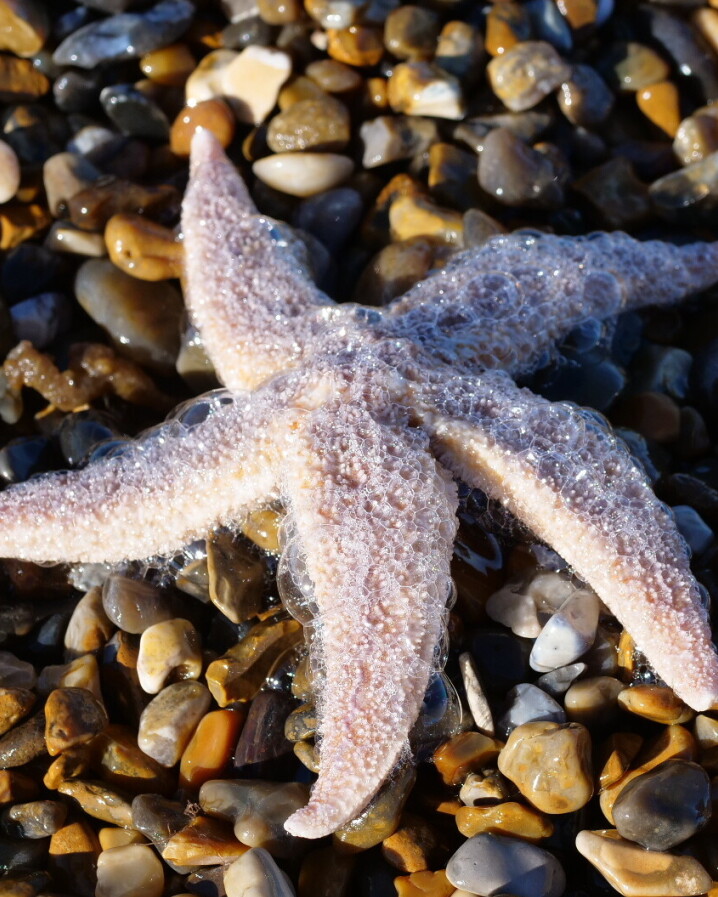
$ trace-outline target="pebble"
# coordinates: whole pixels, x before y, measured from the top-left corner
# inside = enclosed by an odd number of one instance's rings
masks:
[[[510,1],[491,5],[486,18],[485,48],[492,57],[499,56],[514,48],[518,43],[529,40],[532,36],[531,19],[525,6]]]
[[[238,769],[280,757],[292,751],[291,743],[284,737],[284,726],[287,717],[296,704],[287,694],[272,690],[259,692],[250,705],[248,715],[236,746],[234,758],[234,767]]]
[[[524,591],[521,583],[515,582],[506,585],[490,596],[486,604],[486,613],[493,620],[510,628],[515,635],[526,638],[536,638],[542,630],[539,622],[536,605],[533,597]]]
[[[122,353],[133,361],[167,373],[173,371],[179,348],[179,322],[183,309],[183,302],[177,289],[169,283],[150,283],[139,280],[117,269],[110,261],[103,259],[90,259],[82,264],[75,279],[75,293],[81,306],[110,336],[122,349]]]
[[[102,601],[102,589],[98,585],[89,590],[77,603],[73,611],[67,626],[64,637],[64,645],[67,652],[72,656],[77,656],[98,650],[104,645],[114,632],[114,626],[105,612]]]
[[[711,815],[711,788],[708,776],[704,769],[696,763],[681,759],[672,759],[635,778],[622,790],[613,806],[613,819],[619,834],[625,839],[636,842],[649,850],[669,850],[691,837],[708,823]]]
[[[4,0],[0,5],[0,50],[7,50],[21,57],[31,57],[40,51],[44,45],[50,30],[50,21],[48,12],[41,2],[37,0]]]
[[[139,66],[145,77],[158,85],[174,87],[182,87],[196,65],[196,61],[187,45],[183,43],[176,43],[147,53],[139,60]]]
[[[0,101],[11,103],[22,103],[34,101],[48,93],[50,89],[50,82],[47,77],[34,67],[31,60],[18,58],[8,55],[0,55]],[[6,123],[5,131],[7,134],[8,128]]]
[[[115,827],[110,826],[99,829],[98,836],[102,850],[109,850],[118,847],[123,847],[132,844],[145,844],[147,839],[139,832],[131,829],[122,829]]]
[[[209,598],[220,611],[234,623],[246,622],[261,611],[264,594],[266,567],[262,560],[247,547],[247,542],[231,533],[215,531],[207,541],[206,573]]]
[[[497,758],[502,747],[502,743],[490,736],[477,732],[463,732],[453,737],[438,748],[433,755],[433,762],[446,785],[459,785],[470,772],[477,771],[491,764]]]
[[[530,147],[507,129],[498,128],[489,132],[484,140],[483,150],[479,158],[478,176],[481,187],[501,203],[508,206],[533,206],[539,208],[550,208],[559,206],[563,201],[563,187],[565,164],[558,151],[543,151]]]
[[[179,618],[169,620],[160,622],[147,628],[141,635],[137,665],[137,672],[140,684],[144,690],[150,694],[157,694],[164,686],[169,677],[182,680],[198,679],[203,667],[200,635],[189,621]]]
[[[492,90],[508,109],[514,112],[520,112],[532,108],[571,77],[571,67],[565,63],[551,45],[543,41],[525,41],[492,60],[487,67],[487,73]]]
[[[247,851],[246,846],[238,842],[232,833],[231,827],[222,821],[202,816],[195,816],[185,827],[169,838],[162,852],[163,859],[180,867],[205,866],[229,863]]]
[[[419,237],[425,237],[451,245],[463,246],[463,217],[460,212],[439,205],[428,199],[418,196],[400,196],[391,203],[389,211],[389,222],[392,239],[396,241],[410,240]]]
[[[591,729],[604,727],[614,722],[618,711],[618,697],[624,687],[623,683],[614,677],[606,676],[587,677],[573,684],[566,692],[564,699],[564,704],[567,716],[570,721],[579,723]]]
[[[673,150],[680,163],[685,166],[701,161],[714,152],[718,151],[718,115],[712,114],[701,114],[701,109],[698,112],[682,120],[675,134],[673,145]]]
[[[636,98],[638,107],[649,120],[672,138],[676,135],[681,121],[680,106],[680,95],[677,87],[672,81],[664,80],[652,84],[637,91]]]
[[[619,41],[612,46],[601,63],[602,70],[613,85],[624,91],[636,92],[666,79],[670,73],[670,68],[664,59],[650,47],[634,41]]]
[[[54,756],[69,748],[81,745],[90,741],[108,725],[108,718],[104,706],[87,688],[69,687],[61,687],[54,690],[49,694],[45,706],[45,715],[46,719],[45,736],[47,750],[50,756]]]
[[[625,689],[618,696],[619,705],[625,710],[654,722],[670,725],[683,723],[693,719],[694,713],[686,704],[676,697],[672,690],[665,686],[651,685],[639,685]]]
[[[174,215],[178,205],[178,194],[175,188],[168,185],[142,186],[126,181],[119,176],[102,179],[88,188],[79,191],[66,201],[71,223],[85,230],[101,230],[113,215],[123,212],[142,212],[150,216],[161,215],[166,217]],[[121,160],[127,158],[129,154],[123,137],[117,151],[121,151]],[[100,162],[106,166],[106,162]]]
[[[280,783],[257,780],[236,780],[211,780],[202,785],[199,795],[199,802],[203,812],[233,823],[234,835],[242,844],[252,848],[263,847],[275,856],[290,856],[295,854],[298,846],[298,839],[288,834],[284,829],[284,823],[291,813],[305,805],[309,794],[308,786],[299,782]]]
[[[554,828],[553,823],[535,810],[513,801],[507,801],[495,806],[485,806],[463,807],[458,810],[455,818],[458,829],[467,839],[485,831],[492,834],[516,837],[534,843],[553,834]]]
[[[48,870],[52,875],[54,885],[69,893],[75,894],[79,897],[94,897],[97,880],[96,868],[97,860],[101,850],[97,836],[88,823],[83,820],[66,824],[51,836],[49,847]]]
[[[464,897],[468,892],[456,890],[448,880],[444,870],[439,870],[435,872],[429,871],[415,872],[408,876],[402,876],[394,879],[394,884],[398,897]]]
[[[271,48],[254,45],[246,48],[220,70],[222,94],[231,107],[238,121],[244,123],[258,125],[263,121],[276,105],[280,89],[293,70],[291,57],[283,51]]]
[[[510,894],[516,897],[560,897],[565,887],[565,874],[560,863],[551,853],[526,842],[488,833],[483,833],[470,838],[453,854],[446,867],[447,878],[456,887],[484,897],[501,894]]]
[[[571,76],[561,84],[558,94],[558,102],[562,112],[572,124],[582,127],[591,128],[604,122],[610,114],[614,104],[614,97],[608,86],[593,67],[583,64],[575,64],[572,70]]]
[[[71,65],[90,70],[100,63],[138,58],[173,42],[182,35],[189,25],[195,13],[194,6],[187,0],[162,0],[142,13],[125,13],[88,24],[75,31],[62,41],[53,54],[53,61],[58,65]]]
[[[421,817],[405,812],[396,831],[383,840],[381,850],[383,856],[391,866],[401,872],[408,873],[429,869],[433,859],[442,849],[442,838],[436,827]]]
[[[174,617],[174,613],[167,594],[150,583],[116,574],[112,574],[105,581],[102,588],[102,599],[104,611],[111,622],[126,632],[139,635],[151,626]]]
[[[4,141],[0,140],[0,203],[6,203],[15,196],[20,185],[20,180],[21,176],[20,165],[17,155],[10,145]],[[0,4],[0,36],[2,33],[1,25],[2,17],[1,12],[2,8],[2,4]]]
[[[684,505],[678,505],[671,508],[679,531],[687,543],[693,555],[699,555],[708,550],[715,540],[713,531],[694,508]]]
[[[309,150],[319,152],[339,152],[347,146],[350,138],[350,122],[348,110],[342,102],[331,97],[327,96],[318,100],[307,99],[298,101],[272,118],[268,126],[266,139],[269,147],[274,153],[293,152]]]
[[[93,739],[91,746],[91,754],[92,766],[106,784],[123,792],[134,795],[147,791],[166,795],[174,792],[175,784],[171,775],[167,770],[141,750],[138,745],[136,734],[130,729],[112,722],[105,730]]]
[[[537,721],[523,724],[513,731],[498,758],[499,771],[518,787],[522,794],[539,810],[553,814],[570,813],[586,805],[593,794],[593,774],[591,766],[591,738],[586,728],[577,723],[558,724],[553,722]]]
[[[0,687],[0,735],[4,735],[8,731],[31,711],[35,703],[35,695],[30,689],[19,687],[6,687]]]
[[[579,659],[591,646],[595,639],[599,615],[599,599],[592,590],[578,589],[565,601],[556,613],[552,615],[541,631],[533,646],[530,657],[530,666],[536,671],[545,672],[565,666]]]
[[[346,29],[358,21],[361,14],[367,7],[367,0],[306,0],[305,7],[307,13],[325,29]]]
[[[557,698],[566,693],[571,686],[573,682],[587,670],[587,664],[580,662],[561,667],[544,674],[537,679],[535,684],[544,691],[553,697]]]
[[[378,29],[361,25],[352,25],[346,28],[338,29],[330,28],[327,32],[327,51],[333,59],[348,65],[352,65],[360,67],[377,65],[381,61],[384,51],[382,38]]]
[[[435,122],[418,117],[404,116],[379,116],[362,124],[358,132],[364,145],[362,164],[364,168],[371,169],[397,160],[415,157],[425,152],[439,138]]]
[[[458,659],[467,703],[475,726],[482,734],[494,737],[495,729],[491,708],[482,686],[474,660],[469,652],[463,652]]]
[[[176,156],[189,157],[191,139],[198,127],[204,128],[211,131],[225,149],[229,146],[234,137],[236,126],[236,120],[230,107],[219,96],[192,105],[185,106],[175,118],[170,129],[170,149]]]
[[[197,726],[211,704],[211,695],[205,686],[200,683],[190,680],[175,683],[164,688],[147,706],[141,715],[137,740],[140,748],[149,756],[165,767],[170,767],[179,761]]]
[[[222,48],[214,50],[203,57],[188,78],[185,85],[185,93],[186,107],[191,108],[202,102],[221,97],[223,93],[223,78],[226,68],[240,55],[236,51]]]
[[[322,59],[311,62],[305,69],[306,78],[318,86],[321,90],[331,94],[342,94],[356,92],[363,84],[361,75],[348,66],[333,59]],[[279,105],[282,109],[282,97],[280,93]],[[292,83],[296,84],[299,79],[295,79]]]
[[[26,205],[22,204],[8,203],[0,208],[0,249],[5,250],[11,249],[30,239],[43,230],[50,224],[50,217],[43,207],[34,203]]]
[[[66,664],[45,666],[38,679],[37,688],[42,693],[49,693],[52,689],[72,688],[90,692],[98,703],[102,706],[102,697],[99,678],[99,669],[96,657],[92,654],[85,654]],[[82,696],[75,696],[81,701]]]
[[[650,186],[650,197],[659,214],[667,219],[690,223],[700,223],[704,221],[712,221],[718,206],[718,151],[700,161],[687,166],[658,179]]]
[[[411,4],[407,4],[391,11],[384,22],[384,45],[391,54],[400,59],[417,59],[430,58],[434,52],[439,32],[439,20],[437,15],[430,10]]]
[[[712,886],[711,878],[697,860],[687,856],[675,856],[665,853],[645,850],[637,845],[623,839],[613,830],[600,831],[581,831],[576,838],[576,848],[606,879],[623,897],[692,897],[707,892]]]
[[[149,95],[138,89],[133,84],[116,84],[105,87],[100,94],[100,102],[108,118],[122,134],[130,136],[166,142],[169,136],[170,124],[165,114]]]
[[[132,811],[130,803],[123,794],[110,787],[105,782],[84,781],[78,778],[74,778],[59,783],[57,790],[62,794],[74,799],[80,807],[86,814],[104,822],[127,828],[132,826]]]
[[[9,310],[14,333],[17,339],[30,341],[36,349],[44,349],[57,338],[59,334],[67,331],[71,322],[72,306],[67,297],[60,293],[44,293],[18,303]]]
[[[271,855],[265,849],[258,847],[249,850],[225,868],[223,882],[227,897],[277,897],[295,897],[295,892],[287,875],[277,865]]]
[[[34,800],[39,794],[39,785],[35,779],[14,770],[0,770],[0,805],[12,804]]]
[[[354,167],[352,160],[348,157],[332,153],[303,152],[303,153],[285,152],[257,160],[252,167],[254,174],[267,185],[292,196],[307,197],[338,186],[350,176]]]
[[[220,777],[230,762],[245,716],[240,709],[210,711],[201,719],[190,741],[181,757],[179,777],[180,786],[189,789],[197,789],[209,780]]]
[[[149,839],[160,852],[164,849],[169,838],[183,829],[188,821],[188,816],[184,813],[185,805],[177,801],[172,801],[153,793],[144,793],[136,796],[132,802],[133,828]]]
[[[414,61],[397,64],[394,68],[388,83],[388,98],[392,109],[396,112],[419,116],[423,115],[445,119],[458,120],[464,117],[465,107],[461,87],[457,79],[437,66],[425,61]]]
[[[560,10],[565,9],[565,4],[551,0],[529,0],[527,5],[533,31],[534,38],[546,41],[555,47],[559,52],[567,54],[572,51],[574,42],[572,30],[566,18]]]
[[[49,800],[42,800],[23,803],[18,803],[4,810],[1,815],[3,829],[12,837],[35,839],[45,838],[52,835],[63,826],[67,813],[66,805],[57,801]]]
[[[549,695],[533,684],[522,682],[510,689],[507,693],[505,699],[506,710],[499,719],[497,723],[497,732],[507,735],[518,726],[537,721],[550,721],[554,723],[564,723],[566,718],[563,708]]]
[[[708,103],[718,99],[718,66],[709,46],[703,41],[691,23],[652,5],[643,10],[643,23],[653,41],[657,42],[671,59],[678,73],[699,87]]]
[[[96,897],[161,897],[164,889],[165,879],[164,870],[161,862],[151,847],[141,844],[130,844],[101,851],[97,861],[97,878]]]

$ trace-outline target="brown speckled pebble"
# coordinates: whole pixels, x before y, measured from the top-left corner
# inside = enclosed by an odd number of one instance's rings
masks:
[[[350,138],[350,127],[349,114],[343,103],[326,95],[326,98],[313,100],[309,99],[296,102],[287,109],[272,118],[267,129],[267,143],[271,150],[277,153],[307,150],[333,152],[339,152],[345,148]]]
[[[623,709],[654,722],[670,725],[686,723],[693,718],[694,712],[666,686],[650,685],[640,685],[628,688],[624,688],[618,696],[618,703]]]
[[[3,735],[28,714],[33,707],[36,699],[35,694],[29,689],[13,687],[0,687],[0,735]]]
[[[75,800],[85,813],[104,822],[127,828],[132,826],[132,813],[130,801],[121,793],[101,782],[85,781],[78,779],[72,779],[59,783],[58,792]]]
[[[423,61],[399,63],[394,69],[388,83],[388,96],[390,105],[394,111],[411,115],[422,115],[455,120],[461,119],[465,112],[464,101],[460,84],[457,79],[431,63]]]
[[[517,112],[529,110],[571,77],[571,69],[551,45],[542,41],[526,41],[492,60],[487,67],[487,73],[491,87],[498,98],[512,111]]]
[[[163,859],[181,866],[226,864],[247,852],[247,847],[239,842],[233,833],[231,825],[221,821],[203,816],[196,816],[189,824],[170,838],[162,852]]]
[[[534,843],[553,834],[554,827],[552,822],[536,810],[513,801],[509,801],[496,806],[480,807],[464,807],[458,810],[455,818],[458,829],[467,838],[482,832],[487,832],[521,838]]]
[[[200,720],[208,709],[211,702],[211,696],[205,685],[191,680],[172,684],[163,689],[147,706],[141,716],[138,735],[138,746],[149,756],[165,767],[170,767],[178,762]]]
[[[55,756],[68,748],[81,745],[90,741],[108,725],[108,718],[104,707],[92,693],[85,688],[65,687],[56,689],[48,696],[45,706],[46,723],[45,736],[48,754]]]

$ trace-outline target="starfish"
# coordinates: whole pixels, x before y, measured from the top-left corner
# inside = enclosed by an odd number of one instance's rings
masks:
[[[663,679],[692,707],[703,710],[718,700],[718,661],[685,546],[669,510],[658,500],[624,446],[592,411],[538,397],[512,380],[544,363],[557,340],[590,316],[604,318],[641,305],[673,303],[718,281],[718,244],[673,245],[637,241],[622,233],[573,238],[518,232],[456,255],[448,265],[384,309],[333,303],[311,282],[294,241],[279,224],[258,213],[241,178],[210,132],[199,130],[193,139],[190,182],[183,206],[187,303],[224,387],[135,442],[125,451],[76,471],[48,474],[0,493],[0,555],[39,561],[115,562],[170,553],[217,525],[233,525],[252,509],[280,501],[287,511],[280,568],[293,611],[311,622],[311,657],[318,679],[320,772],[308,804],[286,820],[287,831],[310,839],[328,834],[354,818],[375,794],[404,750],[435,664],[451,587],[450,562],[457,523],[457,478],[500,502],[561,554],[622,622]]]

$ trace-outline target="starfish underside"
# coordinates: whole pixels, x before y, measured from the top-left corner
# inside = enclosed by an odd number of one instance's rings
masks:
[[[76,471],[39,478],[0,493],[1,555],[37,561],[118,561],[171,553],[219,524],[231,524],[253,509],[279,500],[287,510],[283,565],[294,599],[312,619],[312,659],[318,674],[320,773],[308,805],[291,816],[285,827],[294,834],[319,838],[351,820],[374,795],[406,747],[408,733],[419,712],[444,626],[457,507],[456,477],[499,501],[563,556],[624,624],[662,678],[692,707],[704,710],[718,699],[718,665],[705,612],[671,513],[655,496],[628,453],[598,416],[568,404],[550,402],[516,386],[510,377],[529,372],[547,358],[557,340],[588,317],[604,318],[641,305],[673,303],[718,281],[718,246],[640,243],[622,234],[569,238],[523,233],[494,238],[481,248],[460,253],[449,265],[383,310],[333,304],[307,277],[295,239],[257,212],[241,179],[208,131],[193,138],[191,180],[183,208],[187,304],[225,388],[140,439],[121,454]]]

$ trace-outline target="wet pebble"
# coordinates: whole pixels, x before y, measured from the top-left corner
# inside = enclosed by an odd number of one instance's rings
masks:
[[[573,722],[578,722],[590,728],[605,726],[615,721],[618,709],[618,696],[623,689],[623,683],[614,677],[606,676],[596,676],[580,680],[572,684],[566,692],[564,699],[564,705],[568,719]]]
[[[45,838],[54,834],[63,826],[67,813],[67,806],[59,801],[47,800],[18,803],[4,810],[0,816],[0,823],[5,831],[10,835],[14,837],[33,839]]]
[[[185,106],[173,121],[170,131],[170,148],[174,154],[188,158],[190,149],[191,139],[197,128],[201,127],[210,130],[224,148],[228,147],[234,137],[236,124],[234,115],[229,107],[222,99],[216,97],[191,105]]]
[[[97,880],[96,897],[161,897],[164,889],[165,878],[163,865],[150,846],[138,844],[132,844],[101,851],[97,861]]]
[[[184,33],[191,21],[195,11],[189,0],[162,0],[144,12],[125,13],[85,25],[72,33],[54,50],[53,59],[57,65],[72,65],[91,70],[99,63],[140,57],[164,45],[170,44]]]
[[[223,881],[227,897],[248,897],[249,892],[254,897],[295,897],[295,892],[287,875],[277,865],[270,853],[260,847],[248,851],[225,868]]]
[[[422,61],[399,63],[394,69],[388,83],[388,98],[392,109],[396,112],[420,116],[429,116],[454,120],[461,119],[465,113],[464,102],[460,84],[457,79],[433,64]]]
[[[332,153],[303,152],[303,153],[286,152],[266,157],[255,162],[252,167],[254,174],[268,186],[293,196],[308,197],[337,186],[349,177],[354,167],[353,162],[348,157]]]
[[[560,863],[552,854],[527,842],[492,834],[479,834],[466,841],[450,859],[446,869],[447,878],[456,887],[484,897],[496,894],[511,894],[517,897],[560,897],[565,887],[565,874]]]
[[[660,723],[671,725],[683,723],[692,719],[694,715],[693,711],[666,686],[652,685],[639,685],[624,689],[618,696],[619,705],[625,710],[644,718]]]
[[[232,108],[239,122],[257,125],[264,120],[276,104],[280,89],[291,73],[292,67],[291,57],[286,53],[276,49],[258,46],[249,46],[240,53],[221,69],[221,93]]]
[[[62,794],[74,799],[82,810],[88,815],[104,822],[127,828],[132,827],[132,811],[130,802],[125,795],[103,782],[85,781],[78,778],[74,778],[59,783],[57,790]]]
[[[430,10],[411,4],[407,4],[391,11],[384,22],[384,43],[387,50],[399,59],[429,58],[433,55],[439,31],[439,20],[436,14]]]
[[[45,713],[41,711],[26,721],[15,726],[0,738],[0,769],[14,769],[46,754],[45,733]]]
[[[457,735],[437,748],[433,756],[433,761],[445,784],[452,785],[460,784],[470,772],[479,770],[495,761],[502,747],[502,743],[490,736],[477,732],[465,732]]]
[[[534,842],[551,836],[554,830],[553,824],[539,812],[514,801],[505,801],[496,806],[486,806],[464,807],[458,810],[455,818],[458,829],[467,839],[481,833],[488,832],[493,834],[520,838],[527,841]]]
[[[510,689],[505,698],[506,709],[497,722],[497,730],[500,734],[507,735],[517,727],[527,723],[543,720],[558,723],[565,722],[565,713],[562,707],[549,695],[533,684],[523,682]]]
[[[87,743],[107,726],[108,718],[104,707],[96,697],[85,688],[73,687],[60,687],[51,692],[47,699],[45,706],[46,725],[45,736],[48,754],[54,756],[69,748]]]
[[[552,814],[569,813],[579,809],[587,804],[593,793],[593,775],[591,765],[591,738],[586,728],[577,723],[560,724],[540,721],[527,723],[513,730],[498,758],[499,770],[518,787],[522,794],[539,810]]]
[[[624,840],[614,831],[581,831],[576,838],[576,849],[596,867],[613,888],[625,897],[694,897],[709,890],[712,885],[711,878],[696,859],[686,856],[673,856],[664,852],[647,851],[632,842]]]
[[[137,665],[138,678],[143,689],[150,694],[157,694],[170,676],[181,680],[198,679],[202,671],[201,639],[194,627],[189,621],[179,618],[175,618],[149,626],[141,635]]]
[[[364,210],[362,198],[358,191],[348,187],[326,191],[316,196],[304,200],[297,209],[294,220],[296,226],[318,238],[326,247],[335,252],[341,249],[359,223]]]
[[[167,686],[147,705],[140,719],[138,738],[138,745],[149,756],[164,766],[170,767],[179,761],[201,719],[208,709],[211,702],[211,695],[205,686],[195,681],[183,681]]]
[[[321,100],[302,100],[293,104],[289,108],[272,118],[267,129],[267,144],[274,153],[310,150],[315,151],[339,152],[345,148],[350,138],[350,123],[348,110],[342,102],[328,96]]]
[[[109,620],[125,632],[139,634],[149,627],[163,621],[171,619],[175,616],[172,606],[167,594],[150,583],[116,574],[112,574],[106,580],[102,588],[102,598],[103,608]]]
[[[0,687],[0,735],[4,735],[8,731],[31,711],[35,703],[36,698],[34,693],[30,689],[18,687],[7,687]]]
[[[80,599],[75,607],[68,623],[64,638],[64,644],[67,651],[72,655],[81,655],[97,650],[103,646],[111,636],[114,630],[114,626],[105,612],[102,602],[102,588],[98,586],[92,588]]]
[[[575,64],[573,68],[570,78],[562,83],[558,95],[558,102],[563,113],[572,124],[590,128],[602,123],[608,116],[613,108],[614,98],[607,84],[593,68],[584,64]]]
[[[53,342],[59,334],[67,330],[71,321],[72,305],[63,293],[44,293],[22,301],[11,307],[10,315],[17,340],[28,340],[38,349],[43,349]]]
[[[714,152],[703,159],[658,179],[650,186],[650,197],[658,213],[668,219],[693,224],[712,221],[718,206],[718,152]]]
[[[507,129],[497,128],[489,133],[484,140],[483,150],[479,158],[478,176],[481,187],[501,203],[510,206],[532,206],[540,208],[557,207],[563,200],[563,183],[566,170],[565,163],[558,152],[542,152],[527,145]]]
[[[165,114],[152,99],[150,96],[130,84],[115,84],[105,87],[100,94],[100,102],[107,116],[122,134],[161,141],[167,140],[169,136],[170,124]]]
[[[196,815],[184,828],[169,838],[162,852],[163,859],[180,867],[191,867],[195,865],[206,866],[229,863],[246,852],[247,848],[234,837],[231,826],[218,820]]]
[[[220,777],[230,762],[245,716],[244,712],[238,709],[210,711],[201,720],[181,758],[180,767],[180,783],[183,787],[195,789],[212,779]]]
[[[486,612],[490,618],[510,628],[514,634],[527,638],[536,638],[542,630],[538,618],[536,604],[532,596],[524,591],[520,583],[506,584],[501,589],[490,596],[486,604]]]
[[[513,112],[519,112],[532,108],[571,77],[571,69],[551,45],[542,41],[525,41],[492,60],[487,67],[487,73],[492,89],[498,98]]]
[[[63,152],[52,156],[45,161],[43,168],[43,180],[49,208],[53,215],[57,217],[64,217],[62,213],[66,202],[79,192],[88,188],[101,176],[101,172],[90,162],[85,158],[75,153]]]
[[[571,686],[573,682],[587,670],[587,664],[580,662],[570,664],[566,666],[557,668],[544,674],[537,679],[535,684],[544,691],[553,697],[557,698],[566,693]]]
[[[364,146],[362,161],[363,167],[368,169],[377,167],[397,160],[410,158],[428,149],[438,138],[438,134],[435,123],[423,117],[400,116],[379,116],[363,123],[358,131]]]
[[[590,647],[595,639],[599,614],[599,598],[592,590],[577,589],[548,621],[535,641],[530,657],[531,668],[543,673],[572,663],[582,656]]]
[[[0,203],[6,203],[15,196],[20,185],[21,172],[20,167],[20,163],[15,152],[9,144],[0,140]]]

